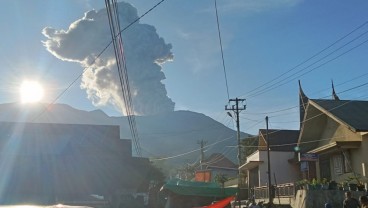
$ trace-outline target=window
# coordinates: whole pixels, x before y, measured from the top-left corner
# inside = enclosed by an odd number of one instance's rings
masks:
[[[332,159],[333,161],[333,167],[335,174],[342,174],[351,172],[350,157],[350,155],[348,151],[344,151],[339,154],[333,155]]]
[[[348,150],[346,151],[342,151],[342,153],[344,161],[344,172],[347,173],[352,172],[352,168],[350,160],[350,154]]]

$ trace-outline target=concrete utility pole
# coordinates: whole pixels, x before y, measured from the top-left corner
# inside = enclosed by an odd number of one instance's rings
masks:
[[[207,143],[207,141],[206,141],[200,140],[202,141],[198,141],[197,144],[200,144],[200,149],[201,153],[200,158],[200,168],[202,171],[203,167],[202,164],[204,160],[204,147]]]
[[[232,111],[235,113],[236,117],[237,135],[238,157],[238,183],[237,194],[238,206],[239,208],[241,207],[240,192],[240,186],[241,182],[240,177],[241,173],[240,169],[241,163],[241,155],[240,136],[240,131],[239,118],[239,114],[241,111],[246,109],[246,105],[240,106],[239,107],[239,102],[241,102],[241,103],[245,101],[245,99],[242,99],[236,98],[234,99],[229,99],[229,106],[227,105],[225,106],[225,110]],[[231,102],[235,102],[235,105],[230,105]],[[228,111],[228,113],[232,118],[232,116]]]

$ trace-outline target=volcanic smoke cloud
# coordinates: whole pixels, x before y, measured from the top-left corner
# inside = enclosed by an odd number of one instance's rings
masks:
[[[94,105],[105,105],[109,103],[113,105],[125,114],[125,108],[112,45],[94,63],[93,61],[100,52],[108,45],[111,40],[111,36],[107,16],[107,11],[104,9],[97,11],[93,10],[86,13],[84,17],[72,23],[67,31],[54,29],[49,27],[44,28],[42,32],[47,38],[44,44],[48,51],[60,59],[65,61],[78,62],[84,67],[88,67],[82,78],[81,88],[86,90],[88,97],[92,101]],[[156,30],[153,26],[137,22],[122,33],[124,47],[134,111],[136,115],[151,115],[174,110],[175,104],[167,95],[166,87],[161,81],[165,79],[165,75],[161,70],[161,65],[167,61],[172,60],[173,56],[171,52],[172,44],[166,44],[162,38],[158,36]],[[138,18],[137,11],[133,6],[127,3],[121,2],[118,4],[121,29]]]

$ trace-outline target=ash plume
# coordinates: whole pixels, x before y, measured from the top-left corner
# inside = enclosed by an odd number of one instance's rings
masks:
[[[96,105],[102,105],[111,104],[123,113],[125,113],[125,108],[116,66],[115,56],[111,45],[95,62],[97,55],[111,42],[111,37],[106,9],[103,9],[98,11],[94,10],[85,13],[84,17],[70,24],[68,30],[59,30],[49,27],[44,28],[42,32],[47,39],[43,43],[48,51],[61,60],[80,63],[82,67],[89,69],[83,73],[80,87],[86,90],[89,99]],[[137,22],[122,33],[125,54],[134,111],[135,115],[151,115],[174,110],[175,104],[167,95],[166,87],[162,82],[165,78],[162,68],[162,64],[173,59],[173,55],[171,51],[171,44],[166,44],[164,40],[157,33],[155,27]],[[121,28],[123,28],[138,18],[137,10],[131,5],[127,3],[121,2],[118,5]]]

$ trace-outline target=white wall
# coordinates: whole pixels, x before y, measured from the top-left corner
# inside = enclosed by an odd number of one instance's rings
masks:
[[[353,149],[349,152],[351,152],[351,157],[352,167],[356,173],[360,175],[361,176],[365,175],[367,178],[368,170],[368,140],[367,136],[364,136],[362,140],[362,142],[360,148],[356,149]],[[364,169],[366,170],[363,170],[363,165],[361,164],[364,164]]]
[[[258,150],[256,151],[247,157],[247,162],[252,161],[261,161],[260,158],[260,153],[259,152],[261,151]]]
[[[288,160],[294,157],[294,152],[278,152],[270,151],[271,171],[271,180],[273,185],[275,182],[274,175],[275,173],[276,177],[277,184],[280,184],[294,182],[299,179],[298,178],[298,172],[292,164],[288,162]],[[264,161],[264,163],[260,164],[259,168],[260,176],[260,185],[262,186],[267,184],[268,183],[268,179],[267,170],[268,170],[267,163],[267,152],[265,151],[260,151],[259,157],[260,156],[260,161]]]

